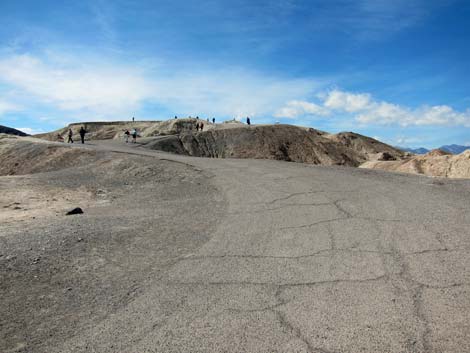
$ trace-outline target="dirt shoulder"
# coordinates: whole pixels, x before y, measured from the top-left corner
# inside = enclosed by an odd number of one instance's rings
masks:
[[[57,163],[51,168],[44,157],[50,144],[36,145],[36,162],[29,170],[24,167],[14,169],[16,162],[9,159],[9,172],[38,171],[33,174],[0,177],[1,190],[0,205],[0,352],[50,352],[50,348],[99,322],[127,304],[145,288],[148,281],[153,281],[178,258],[198,248],[209,239],[219,212],[223,212],[224,204],[217,190],[210,182],[209,176],[188,165],[159,160],[155,158],[103,152],[67,150],[59,153],[74,154],[76,158],[59,165],[55,154],[50,157]],[[83,215],[65,216],[66,211],[79,206],[85,211]],[[31,144],[20,148],[33,149]]]

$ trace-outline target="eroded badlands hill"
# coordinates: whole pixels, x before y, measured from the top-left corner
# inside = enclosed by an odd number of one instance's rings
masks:
[[[380,158],[376,153],[387,152],[392,159],[401,158],[404,154],[400,151],[372,139],[357,144],[351,143],[346,137],[339,141],[325,133],[317,130],[288,125],[262,125],[260,126],[243,126],[226,129],[214,129],[197,133],[175,135],[144,141],[144,146],[149,148],[187,155],[204,157],[237,158],[272,159],[326,165],[339,165],[356,166],[372,158]],[[358,135],[352,139],[362,139],[362,136]],[[371,146],[365,147],[368,143]]]
[[[404,160],[386,161],[369,161],[364,163],[360,168],[381,169],[389,171],[417,174],[423,174],[429,176],[453,178],[470,178],[470,149],[458,155],[454,155],[440,150],[434,150],[424,155],[416,155]]]
[[[146,122],[92,123],[74,124],[66,128],[47,134],[36,136],[50,140],[56,140],[58,134],[65,134],[71,127],[75,132],[83,125],[89,132],[88,139],[115,139],[122,138],[124,129],[136,128],[144,139],[140,140],[144,147],[179,154],[203,157],[272,159],[326,165],[343,165],[356,167],[366,161],[380,159],[393,160],[400,159],[406,156],[404,152],[373,139],[354,133],[341,133],[334,136],[315,129],[282,124],[249,126],[238,122],[231,122],[219,124],[213,124],[202,120],[192,119],[172,119],[167,121],[157,122]],[[204,122],[204,131],[197,131],[196,125]]]

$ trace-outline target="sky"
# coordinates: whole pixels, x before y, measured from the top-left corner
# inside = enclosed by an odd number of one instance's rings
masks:
[[[446,144],[470,145],[470,3],[466,0],[118,0],[0,0],[0,124],[21,129],[30,133],[50,131],[72,122],[110,120],[164,120],[174,117],[198,116],[219,121],[250,116],[252,123],[285,123],[312,127],[329,132],[354,131],[397,146],[434,148]]]

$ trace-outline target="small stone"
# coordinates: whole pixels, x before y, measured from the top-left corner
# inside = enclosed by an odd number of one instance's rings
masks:
[[[66,215],[71,215],[82,214],[84,213],[82,209],[79,207],[77,207],[66,213]]]
[[[78,237],[77,242],[82,242],[83,240],[83,238],[79,238]]]

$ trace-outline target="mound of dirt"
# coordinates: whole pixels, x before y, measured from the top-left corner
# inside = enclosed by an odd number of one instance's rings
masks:
[[[168,136],[164,138],[151,139],[144,142],[144,147],[181,154],[203,157],[272,159],[308,163],[312,164],[357,166],[368,159],[372,153],[369,151],[379,152],[381,147],[396,158],[400,158],[403,154],[402,152],[375,140],[377,147],[367,147],[367,143],[357,143],[349,144],[345,142],[341,143],[331,135],[331,137],[320,131],[288,125],[274,125],[233,127],[229,129],[215,129],[197,133]]]
[[[434,150],[424,155],[420,155],[414,156],[405,160],[393,161],[370,161],[366,162],[360,166],[361,168],[380,169],[391,171],[425,175],[437,177],[460,178],[470,178],[470,149],[458,155],[452,155],[446,152],[438,150]]]
[[[0,159],[2,162],[0,165],[0,176],[5,175],[20,175],[45,172],[58,170],[74,166],[79,166],[96,160],[97,156],[97,152],[83,148],[75,148],[59,143],[52,143],[32,138],[24,137],[20,138],[9,135],[2,135],[0,138]]]
[[[0,134],[4,134],[20,136],[27,136],[29,135],[19,130],[12,128],[0,125]]]
[[[438,149],[434,149],[424,155],[426,157],[433,157],[444,156],[451,155],[453,154],[446,151]]]
[[[330,139],[351,149],[357,152],[363,156],[365,160],[395,160],[403,158],[404,152],[398,149],[366,136],[351,132],[341,132],[341,133],[325,136]]]

